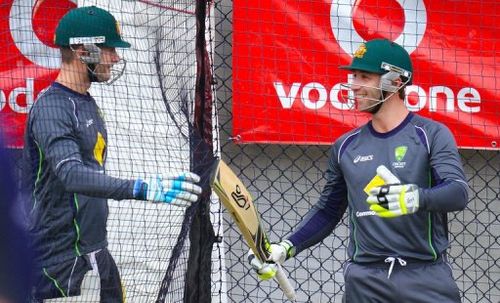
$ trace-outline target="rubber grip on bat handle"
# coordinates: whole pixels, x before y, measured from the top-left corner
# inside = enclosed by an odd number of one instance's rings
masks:
[[[290,301],[295,302],[296,300],[296,296],[295,291],[289,280],[286,275],[281,265],[277,263],[276,262],[277,267],[277,271],[275,277],[277,281],[285,295]]]

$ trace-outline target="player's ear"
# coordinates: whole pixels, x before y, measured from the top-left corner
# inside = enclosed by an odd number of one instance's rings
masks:
[[[400,87],[402,86],[404,82],[401,78],[402,77],[400,77],[396,78],[396,79],[392,81],[392,85],[397,86],[395,87]]]
[[[80,45],[76,45],[72,46],[72,50],[76,58],[76,59],[81,60],[81,58],[89,55],[89,51],[87,51],[83,45],[79,44]]]

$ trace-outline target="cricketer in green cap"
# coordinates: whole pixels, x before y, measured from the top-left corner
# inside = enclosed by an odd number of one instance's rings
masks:
[[[340,66],[340,69],[346,69],[354,72],[354,77],[357,78],[359,73],[365,73],[377,75],[377,83],[369,85],[364,84],[360,84],[361,80],[356,82],[356,87],[360,87],[376,89],[379,92],[375,93],[366,90],[363,93],[363,98],[356,98],[356,95],[353,83],[345,83],[341,86],[351,91],[348,97],[343,96],[350,101],[360,103],[360,99],[374,101],[365,107],[358,104],[358,110],[375,113],[381,108],[382,104],[394,95],[399,92],[399,97],[404,100],[404,89],[406,85],[412,84],[413,66],[409,54],[403,47],[396,43],[386,39],[374,39],[361,44],[354,53],[351,64],[346,66]]]
[[[93,6],[75,8],[66,13],[60,21],[56,29],[54,39],[54,43],[61,48],[63,63],[70,63],[75,54],[78,58],[80,62],[86,65],[86,72],[90,82],[103,82],[110,84],[117,80],[123,73],[127,62],[123,59],[118,57],[115,50],[117,48],[128,48],[132,45],[122,39],[119,24],[112,14],[103,9]],[[72,70],[76,72],[78,69],[73,66]],[[117,56],[109,56],[110,52]],[[115,61],[113,58],[119,58]]]
[[[332,233],[345,214],[350,218],[347,261],[344,267],[344,291],[342,302],[352,303],[365,302],[434,302],[461,303],[460,292],[451,272],[446,258],[449,245],[447,213],[456,212],[467,207],[469,189],[462,165],[462,161],[452,134],[444,124],[410,111],[405,102],[405,85],[411,81],[412,65],[408,54],[401,46],[387,40],[378,39],[366,42],[357,49],[349,66],[343,67],[350,70],[348,90],[341,89],[341,96],[349,92],[348,106],[356,106],[358,111],[368,115],[369,120],[365,122],[363,117],[355,117],[355,127],[337,138],[332,145],[324,180],[324,186],[316,203],[290,233],[286,232],[280,242],[271,243],[268,247],[269,256],[263,261],[248,253],[249,264],[261,279],[276,278],[276,265],[287,266],[285,262],[319,243]],[[332,118],[332,127],[336,127],[339,122]]]
[[[108,47],[127,48],[132,45],[122,39],[119,24],[113,16],[107,11],[94,6],[82,7],[71,10],[61,19],[56,29],[54,40],[55,44],[59,46],[69,46],[75,44],[93,43]]]

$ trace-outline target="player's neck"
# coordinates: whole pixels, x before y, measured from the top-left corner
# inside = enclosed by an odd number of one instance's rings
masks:
[[[81,66],[67,65],[63,64],[59,74],[55,81],[69,88],[70,89],[82,94],[86,94],[91,84],[88,78],[86,67],[83,68],[85,69],[79,68]]]
[[[404,103],[404,101],[396,97],[397,98],[391,98],[387,100],[377,113],[372,116],[372,125],[375,130],[380,133],[385,133],[390,131],[394,129],[401,124],[408,115],[409,112]]]

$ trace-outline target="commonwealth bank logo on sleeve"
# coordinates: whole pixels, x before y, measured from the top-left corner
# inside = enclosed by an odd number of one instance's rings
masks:
[[[406,166],[406,162],[402,160],[404,160],[408,147],[403,145],[404,146],[399,146],[395,148],[394,152],[395,160],[392,164],[393,167],[396,168],[403,168]]]

